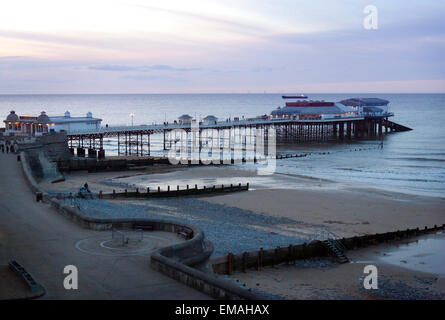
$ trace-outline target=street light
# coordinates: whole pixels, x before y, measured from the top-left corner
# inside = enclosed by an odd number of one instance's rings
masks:
[[[130,113],[131,121],[131,125],[133,128],[133,125],[134,113]]]

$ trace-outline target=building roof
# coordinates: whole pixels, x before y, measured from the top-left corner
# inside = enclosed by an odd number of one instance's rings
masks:
[[[213,115],[209,115],[207,116],[202,120],[211,121],[216,121],[218,118]]]
[[[181,120],[192,119],[192,117],[191,116],[187,114],[185,114],[181,115],[178,119]]]
[[[67,123],[93,121],[101,121],[103,120],[99,118],[85,117],[72,117],[58,116],[50,117],[50,122],[55,123]]]
[[[351,108],[335,103],[335,104],[328,106],[288,106],[274,110],[272,111],[271,115],[276,115],[281,116],[285,115],[302,114],[308,115],[315,114],[340,114],[348,112],[354,112]]]
[[[99,118],[93,118],[91,112],[88,112],[85,117],[71,117],[70,111],[66,111],[64,115],[65,116],[54,116],[50,117],[51,122],[58,123],[67,123],[80,122],[84,122],[88,121],[89,122],[93,121],[98,122],[103,120]]]
[[[71,117],[69,112],[67,111],[64,116],[53,116],[49,117],[43,110],[38,117],[32,116],[18,116],[15,111],[11,111],[4,122],[15,122],[38,123],[44,123],[42,124],[51,123],[64,123],[85,122],[89,122],[93,121],[98,122],[102,121],[102,119],[92,117],[91,113],[89,113],[84,117]]]
[[[40,123],[49,123],[50,121],[49,117],[47,116],[45,111],[42,111],[40,115],[38,116],[37,121]]]
[[[7,116],[6,121],[13,122],[17,122],[19,119],[18,115],[16,114],[14,110],[11,110],[9,115]]]
[[[340,101],[341,104],[348,106],[386,106],[389,102],[388,100],[377,98],[352,98]]]

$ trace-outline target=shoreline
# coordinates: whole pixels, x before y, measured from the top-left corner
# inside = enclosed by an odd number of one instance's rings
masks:
[[[164,200],[174,204],[176,213],[180,215],[190,203],[199,203],[203,206],[218,205],[214,209],[223,216],[232,211],[238,212],[235,219],[244,227],[252,227],[250,221],[244,221],[242,216],[252,214],[273,219],[285,219],[278,230],[271,230],[287,236],[293,235],[300,239],[305,234],[313,234],[318,229],[326,228],[340,236],[352,236],[425,226],[445,223],[445,198],[389,192],[353,183],[344,183],[284,174],[275,174],[267,176],[258,176],[254,171],[236,166],[207,166],[175,169],[159,166],[140,171],[82,173],[66,174],[66,181],[55,184],[45,182],[40,185],[51,193],[64,192],[75,192],[87,181],[92,192],[112,192],[112,190],[139,188],[142,193],[148,187],[166,189],[167,185],[184,188],[186,184],[203,186],[245,183],[250,182],[250,191],[234,194],[179,198]],[[122,200],[118,204],[124,207],[135,204],[146,206],[157,202],[142,200]],[[203,219],[205,215],[205,207],[201,212],[189,215],[188,219]],[[161,205],[157,212],[164,212]]]

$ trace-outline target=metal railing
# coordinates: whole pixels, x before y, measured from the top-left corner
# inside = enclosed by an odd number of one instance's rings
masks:
[[[316,233],[313,240],[326,241],[330,242],[331,244],[342,252],[346,252],[346,250],[345,246],[341,243],[341,239],[340,236],[339,236],[334,233],[330,231],[325,229],[321,229]]]

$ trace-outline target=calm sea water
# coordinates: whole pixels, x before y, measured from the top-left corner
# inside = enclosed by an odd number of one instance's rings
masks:
[[[286,152],[331,151],[329,155],[312,155],[305,158],[288,159],[277,162],[279,172],[305,175],[342,181],[357,182],[371,186],[404,192],[437,196],[445,196],[445,94],[309,94],[310,99],[322,99],[328,101],[339,101],[346,98],[359,96],[366,97],[378,97],[390,100],[390,111],[395,113],[394,121],[414,129],[413,131],[391,134],[385,137],[383,150],[378,148],[379,141],[367,141],[345,144],[324,143],[320,144],[298,144],[279,147],[279,151]],[[187,113],[197,118],[212,114],[222,119],[239,116],[252,117],[267,113],[284,103],[279,94],[160,94],[158,95],[0,95],[0,112],[5,118],[12,108],[19,115],[38,115],[43,109],[50,115],[61,115],[68,109],[73,116],[83,115],[91,111],[94,117],[102,117],[104,125],[127,125],[131,123],[130,113],[134,113],[134,124],[148,124],[167,121],[172,122],[180,115]],[[350,150],[370,148],[372,150],[356,151]]]

